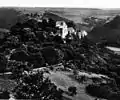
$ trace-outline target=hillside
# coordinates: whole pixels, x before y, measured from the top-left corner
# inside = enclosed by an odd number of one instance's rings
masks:
[[[80,23],[84,17],[92,16],[96,16],[100,18],[105,18],[110,16],[114,16],[115,15],[120,14],[120,10],[118,9],[107,10],[99,9],[85,8],[55,8],[43,7],[45,8],[39,7],[31,8],[25,7],[27,8],[14,8],[21,11],[29,13],[28,12],[34,13],[35,12],[41,13],[39,12],[44,12],[44,10],[50,11],[55,13],[61,16],[69,19],[72,20],[77,23]]]
[[[18,11],[13,8],[0,8],[0,28],[10,29],[10,27],[16,24],[16,22],[25,20],[26,18],[27,17],[20,12],[22,11]]]
[[[109,100],[119,100],[120,96],[120,68],[117,66],[120,66],[120,56],[116,55],[111,51],[106,48],[104,44],[96,45],[98,44],[94,43],[86,37],[81,39],[76,35],[68,37],[64,39],[58,34],[56,34],[56,28],[53,20],[52,23],[50,18],[47,23],[45,20],[40,22],[34,18],[24,21],[24,23],[17,23],[11,28],[9,33],[2,33],[4,34],[1,39],[0,50],[0,99],[10,99],[9,95],[15,96],[12,98],[19,99],[28,99],[33,100],[31,99],[48,100],[88,100],[99,98],[102,100],[106,99]],[[110,26],[108,24],[106,27]]]
[[[89,33],[88,37],[95,42],[100,42],[101,41],[101,37],[102,38],[106,39],[109,44],[111,43],[114,44],[118,43],[119,45],[120,33],[120,16],[117,16],[115,17],[111,20],[103,25],[102,26],[93,28],[93,30]]]
[[[36,8],[28,7],[11,7],[9,8],[0,8],[0,28],[9,28],[12,24],[13,26],[15,22],[16,24],[16,21],[20,19],[24,19],[25,16],[22,16],[22,18],[20,13],[36,13],[36,12],[40,14],[44,12],[44,11],[48,11],[58,14],[56,15],[60,15],[60,16],[68,19],[73,21],[77,23],[79,23],[84,20],[82,19],[89,16],[96,16],[100,18],[105,18],[110,16],[114,16],[115,15],[120,14],[120,10],[118,9],[106,10],[100,9],[84,8],[55,8],[43,7],[45,8],[41,7],[34,7]]]

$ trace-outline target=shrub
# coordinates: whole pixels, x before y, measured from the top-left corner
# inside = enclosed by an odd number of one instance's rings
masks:
[[[99,98],[105,98],[106,99],[110,93],[111,92],[109,88],[104,86],[95,85],[91,84],[93,85],[88,85],[86,88],[86,92],[91,95]]]
[[[47,64],[48,63],[50,65],[54,64],[58,64],[61,60],[61,56],[59,50],[56,49],[50,46],[46,47],[44,47],[41,51],[44,58]]]
[[[73,86],[69,86],[71,87],[68,87],[68,90],[72,96],[77,94],[77,88]]]
[[[42,56],[41,52],[37,52],[39,53],[31,53],[29,58],[29,62],[35,65],[33,66],[36,68],[37,68],[45,65],[45,61],[43,57]]]
[[[3,54],[0,54],[0,72],[4,72],[6,69],[7,60]]]
[[[3,90],[1,91],[0,92],[0,99],[9,99],[10,98],[9,95],[11,93],[7,92],[9,91]]]
[[[48,78],[44,78],[43,74],[42,72],[38,72],[34,73],[32,72],[28,74],[25,74],[19,81],[17,86],[13,91],[14,95],[16,99],[32,99],[47,100],[62,100],[62,91],[58,90],[57,91],[57,86],[55,84],[51,83],[51,82]]]
[[[75,55],[74,54],[73,50],[70,49],[72,48],[63,48],[62,50],[64,54],[64,58],[63,59],[67,61],[72,60],[73,60]]]
[[[30,71],[32,69],[32,65],[28,63],[24,63],[19,61],[9,61],[8,64],[9,69],[12,73],[12,78],[17,79],[21,78],[24,71]]]
[[[111,93],[108,98],[108,100],[120,100],[120,94],[115,93]]]
[[[11,60],[22,61],[28,61],[29,57],[29,54],[24,50],[18,50],[20,51],[15,51],[10,57]]]

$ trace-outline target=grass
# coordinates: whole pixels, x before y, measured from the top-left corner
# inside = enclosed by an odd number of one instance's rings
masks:
[[[68,91],[67,90],[69,86],[73,86],[77,87],[77,95],[76,95],[72,97],[73,96],[69,96],[66,94],[64,94],[65,98],[70,98],[67,100],[71,99],[69,100],[93,100],[94,98],[86,94],[85,89],[85,85],[84,84],[80,84],[76,81],[74,80],[76,79],[71,79],[73,78],[69,77],[69,74],[72,74],[68,72],[66,75],[66,72],[58,71],[55,72],[52,72],[50,76],[49,76],[53,83],[54,82],[60,89],[61,87],[64,91]]]

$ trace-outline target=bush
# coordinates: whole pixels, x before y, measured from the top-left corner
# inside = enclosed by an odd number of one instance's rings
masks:
[[[10,57],[11,60],[22,61],[28,61],[29,59],[29,55],[26,51],[22,50],[18,50],[20,51],[15,51]]]
[[[7,91],[2,90],[1,92],[0,90],[0,99],[9,99],[10,98],[9,95],[10,93]]]
[[[77,88],[73,86],[69,86],[71,87],[68,87],[68,90],[72,96],[77,94]]]
[[[110,92],[111,92],[109,88],[104,86],[95,85],[91,84],[93,85],[88,85],[86,88],[86,92],[91,95],[99,98],[104,98],[105,99],[109,96]]]
[[[45,65],[45,61],[43,57],[42,56],[41,52],[37,52],[39,53],[31,53],[29,58],[29,62],[33,64],[34,64],[34,68],[38,68]]]
[[[75,55],[73,50],[70,48],[62,48],[62,50],[64,54],[64,58],[63,59],[67,61],[72,60],[73,60]]]
[[[42,72],[38,72],[34,73],[32,72],[28,74],[25,74],[19,81],[17,86],[13,91],[14,95],[16,99],[32,99],[47,100],[62,100],[62,91],[58,90],[57,91],[57,86],[54,85],[56,84],[51,83],[51,82],[48,78],[44,78],[43,74]]]
[[[108,100],[120,100],[120,94],[115,93],[111,93],[108,98]]]
[[[47,64],[48,63],[50,65],[54,64],[58,64],[61,60],[62,59],[60,54],[59,50],[56,49],[50,46],[46,47],[44,47],[41,51],[44,58]]]
[[[30,71],[32,68],[31,64],[27,63],[25,63],[18,61],[9,61],[8,63],[8,67],[9,69],[12,73],[12,78],[15,79],[20,79],[21,78],[24,71]]]
[[[0,54],[0,73],[3,72],[5,72],[6,68],[7,60],[3,54]]]

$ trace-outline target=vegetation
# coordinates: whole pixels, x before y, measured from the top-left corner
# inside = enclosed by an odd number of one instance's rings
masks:
[[[68,38],[64,39],[64,40],[59,36],[58,36],[56,32],[55,21],[51,19],[47,20],[45,19],[40,22],[36,20],[33,18],[29,19],[31,20],[24,21],[24,23],[18,23],[11,27],[10,32],[10,34],[3,38],[2,37],[2,42],[0,45],[0,69],[1,73],[4,72],[8,71],[12,72],[12,75],[8,78],[15,81],[17,85],[12,91],[11,91],[16,99],[38,99],[38,98],[42,100],[62,100],[62,96],[63,91],[59,89],[58,91],[58,87],[53,83],[52,83],[50,79],[44,77],[44,73],[42,72],[36,72],[36,73],[32,70],[35,68],[47,67],[52,66],[51,69],[56,64],[62,63],[65,69],[70,68],[68,69],[74,70],[74,74],[76,74],[75,76],[78,81],[84,83],[87,79],[85,76],[77,77],[77,71],[84,71],[82,72],[101,74],[108,76],[110,79],[105,83],[97,83],[95,78],[92,80],[94,80],[93,85],[88,85],[86,88],[87,93],[88,93],[93,96],[95,96],[101,98],[110,98],[111,93],[115,92],[117,94],[112,96],[118,96],[120,89],[120,69],[118,66],[120,63],[119,59],[120,57],[112,52],[105,48],[107,42],[103,42],[98,44],[94,43],[86,37],[79,40],[77,36],[76,36],[68,42],[67,43]],[[68,88],[68,92],[73,96],[77,94],[76,89],[77,91],[76,87],[72,86]],[[73,27],[74,27],[74,23],[69,23]],[[36,14],[34,17],[37,16]],[[74,38],[76,37],[77,39]]]
[[[62,100],[62,93],[59,89],[58,91],[56,86],[54,85],[56,84],[51,83],[51,81],[47,78],[45,79],[42,72],[39,72],[35,73],[31,72],[27,74],[25,74],[23,75],[18,82],[18,84],[13,91],[14,95],[16,99],[33,99],[48,100]]]
[[[10,98],[9,94],[11,94],[7,91],[2,90],[1,92],[0,90],[0,99],[9,99]]]
[[[73,86],[72,86],[68,88],[68,92],[69,91],[71,95],[76,95],[77,94],[77,90],[76,92],[77,88]]]
[[[104,86],[90,85],[89,84],[86,88],[87,93],[92,94],[90,95],[95,96],[99,98],[107,98],[110,93],[110,89],[108,87]]]

